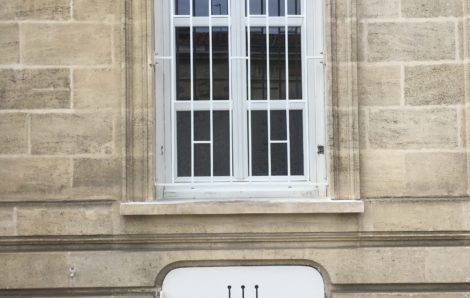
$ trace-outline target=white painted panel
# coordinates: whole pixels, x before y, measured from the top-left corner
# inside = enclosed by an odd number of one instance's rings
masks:
[[[230,287],[230,298],[325,298],[324,284],[323,280],[319,272],[312,267],[302,266],[239,266],[237,267],[199,267],[181,268],[173,270],[167,275],[163,283],[162,290],[162,298],[229,298],[229,285]],[[255,286],[258,286],[258,296],[256,296]],[[244,286],[244,296],[242,292],[242,286]]]

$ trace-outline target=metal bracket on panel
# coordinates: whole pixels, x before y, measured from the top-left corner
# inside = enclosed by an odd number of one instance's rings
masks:
[[[317,148],[317,154],[321,155],[325,153],[325,149],[323,145],[318,145]]]
[[[171,56],[161,56],[157,53],[155,53],[154,56],[154,64],[159,64],[159,61],[162,60],[171,60],[174,58]]]

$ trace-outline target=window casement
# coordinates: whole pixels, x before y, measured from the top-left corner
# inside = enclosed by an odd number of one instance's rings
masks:
[[[323,39],[323,0],[165,0],[155,3],[155,68],[156,122],[156,186],[158,199],[276,197],[325,197],[326,187],[325,158],[323,152],[325,141]]]

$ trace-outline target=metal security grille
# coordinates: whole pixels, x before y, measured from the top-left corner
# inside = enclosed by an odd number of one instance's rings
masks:
[[[157,123],[157,138],[164,170],[159,169],[157,185],[164,187],[166,192],[190,190],[207,190],[216,185],[226,185],[234,190],[241,185],[259,186],[273,184],[288,188],[300,186],[309,186],[304,190],[318,190],[318,186],[324,184],[324,158],[316,154],[316,147],[324,143],[322,39],[322,0],[248,0],[244,1],[224,0],[172,0],[155,7],[156,43],[156,87],[157,99],[162,98],[165,104],[157,106],[157,122],[159,113],[164,119],[163,123]]]

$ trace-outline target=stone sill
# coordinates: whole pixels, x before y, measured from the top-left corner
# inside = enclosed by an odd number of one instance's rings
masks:
[[[360,213],[364,213],[364,202],[361,200],[335,200],[327,199],[297,200],[299,199],[283,200],[277,199],[275,200],[262,200],[250,201],[246,200],[228,201],[187,201],[145,202],[132,202],[120,204],[120,214],[126,216],[137,216],[142,215],[146,216],[155,215],[231,215],[254,214],[338,214],[343,213],[347,214]]]

